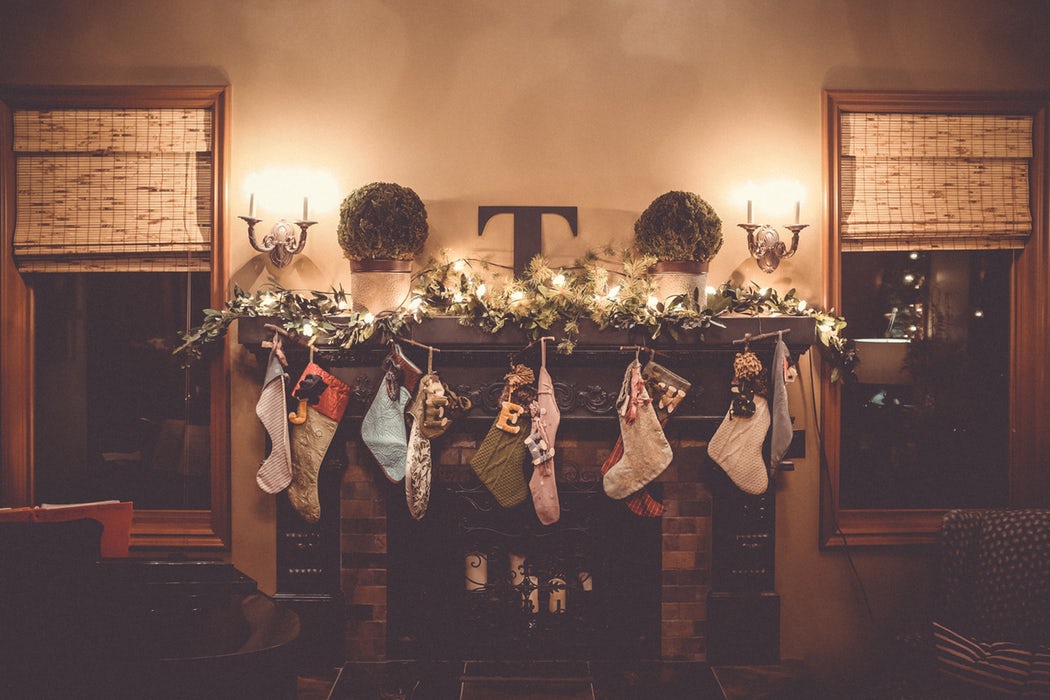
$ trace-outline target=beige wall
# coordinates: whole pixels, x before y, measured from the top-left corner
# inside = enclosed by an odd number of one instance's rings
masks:
[[[265,0],[234,2],[194,0],[0,0],[0,80],[7,83],[232,84],[231,212],[247,213],[247,175],[270,166],[303,166],[330,172],[343,194],[368,181],[396,181],[416,189],[430,210],[432,250],[443,247],[509,261],[510,223],[497,218],[481,240],[474,234],[478,204],[558,204],[579,206],[580,237],[574,241],[558,221],[547,225],[547,239],[556,263],[604,242],[629,242],[633,221],[652,198],[670,189],[694,190],[711,203],[726,223],[727,242],[712,265],[711,281],[756,279],[819,301],[821,220],[820,88],[943,89],[1045,89],[1050,87],[1050,4],[1042,0],[705,0],[472,0]],[[783,655],[810,660],[822,668],[851,663],[875,642],[921,614],[929,581],[928,563],[921,552],[856,551],[852,555],[879,624],[869,621],[857,582],[843,553],[821,553],[817,547],[819,460],[807,368],[791,407],[810,431],[809,457],[779,483],[777,590],[783,595]],[[264,437],[253,412],[261,369],[235,345],[232,406],[233,562],[271,591],[273,586],[273,503],[253,483]],[[807,189],[802,216],[809,223],[799,254],[770,276],[757,271],[735,226],[746,214],[731,193],[746,181],[794,177]],[[335,241],[335,201],[322,201],[311,199],[316,219],[305,254],[279,276],[285,286],[319,288],[348,283],[348,271]],[[231,222],[233,281],[250,288],[272,273],[245,243],[240,220]]]

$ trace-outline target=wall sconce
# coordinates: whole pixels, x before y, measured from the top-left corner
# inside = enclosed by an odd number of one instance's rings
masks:
[[[257,240],[254,226],[263,220],[254,216],[255,210],[254,194],[250,194],[249,215],[237,217],[247,222],[249,242],[256,251],[269,253],[270,260],[276,268],[282,268],[290,263],[294,255],[303,252],[307,238],[307,229],[318,222],[308,220],[308,197],[303,197],[303,218],[292,223],[282,218],[275,223],[268,234],[264,236],[261,246]]]
[[[768,224],[752,224],[752,202],[748,199],[747,206],[747,214],[748,224],[737,224],[747,232],[749,252],[756,260],[760,269],[767,273],[772,273],[778,266],[782,259],[792,257],[797,250],[799,239],[799,234],[809,224],[800,224],[800,202],[795,202],[795,225],[785,225],[792,235],[790,248],[782,241],[776,228]]]

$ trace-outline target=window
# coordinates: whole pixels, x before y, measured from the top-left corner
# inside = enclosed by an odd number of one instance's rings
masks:
[[[178,331],[191,325],[205,306],[222,306],[228,273],[223,229],[227,122],[227,88],[133,88],[20,88],[0,90],[0,124],[3,244],[0,262],[0,313],[3,318],[0,373],[3,389],[0,443],[2,499],[5,505],[110,499],[134,500],[133,547],[173,546],[222,547],[229,541],[227,376],[226,357],[185,371],[170,356]]]
[[[825,304],[842,311],[859,354],[858,382],[824,386],[822,420],[828,468],[822,476],[821,545],[931,543],[945,509],[956,507],[1032,506],[1050,504],[1046,464],[1047,384],[1048,280],[1046,95],[886,93],[827,91],[824,111],[828,246]]]

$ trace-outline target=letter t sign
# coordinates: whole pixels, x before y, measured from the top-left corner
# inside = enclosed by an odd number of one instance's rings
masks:
[[[514,217],[513,240],[513,255],[515,276],[521,276],[531,259],[542,252],[542,214],[554,214],[566,219],[574,236],[578,236],[578,220],[577,207],[539,206],[478,206],[478,235],[481,236],[489,219],[498,214],[511,213]]]

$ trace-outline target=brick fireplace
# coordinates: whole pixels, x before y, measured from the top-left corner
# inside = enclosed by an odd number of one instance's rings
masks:
[[[710,589],[711,533],[711,496],[704,480],[706,443],[685,437],[671,425],[669,431],[676,457],[658,483],[667,512],[663,517],[639,525],[653,535],[632,533],[630,541],[657,549],[649,556],[635,557],[623,566],[654,566],[657,571],[619,571],[613,581],[601,580],[595,572],[588,588],[603,589],[629,587],[622,598],[603,596],[611,609],[594,611],[599,647],[589,649],[595,655],[632,651],[667,660],[698,661],[705,659],[706,600]],[[341,554],[340,587],[347,603],[348,618],[345,633],[346,657],[363,661],[401,658],[422,647],[421,656],[432,657],[434,650],[416,640],[403,641],[395,631],[413,627],[397,617],[399,613],[417,623],[428,616],[415,605],[397,600],[397,590],[418,592],[420,588],[393,581],[392,563],[413,553],[392,551],[394,537],[388,535],[391,508],[404,509],[403,489],[389,486],[358,441],[347,441],[347,465],[341,484]],[[601,491],[599,468],[611,449],[615,436],[589,437],[590,430],[571,427],[558,433],[558,478],[566,511],[562,519],[571,519],[579,509],[623,506],[592,502],[597,498],[608,501]],[[456,514],[445,512],[459,487],[471,488],[473,479],[469,462],[482,436],[461,431],[444,437],[435,447],[434,496],[428,517],[438,521],[450,539],[458,538]],[[439,562],[425,564],[413,576],[439,577],[444,570],[454,581],[441,600],[454,615],[460,598],[468,595],[463,586],[464,552],[456,554],[454,545],[448,568]],[[551,642],[565,641],[563,633],[537,645],[536,654],[586,652],[587,646],[571,650],[552,648]],[[554,524],[552,532],[524,532],[522,548],[529,549],[528,537],[569,537]],[[514,649],[529,647],[530,629],[518,629]],[[624,529],[607,532],[588,532],[590,542],[620,535]],[[611,630],[623,633],[627,639],[611,640],[601,634]],[[549,599],[544,600],[538,620],[549,619]],[[464,634],[484,635],[484,631],[464,623]],[[582,587],[571,586],[566,593],[570,603]],[[642,520],[623,509],[623,520]],[[637,581],[649,577],[656,582],[651,588]],[[502,558],[487,563],[493,569],[504,564]],[[396,545],[412,547],[404,535]],[[636,620],[640,610],[653,619]],[[418,534],[424,527],[413,524],[409,529]],[[513,630],[505,630],[504,639],[512,636]],[[609,524],[603,518],[596,529]],[[576,529],[573,521],[566,528]]]
[[[512,648],[524,658],[615,657],[615,648],[654,662],[776,662],[779,651],[779,599],[773,591],[774,490],[758,498],[744,495],[707,459],[706,445],[728,407],[734,340],[768,331],[759,317],[727,319],[726,327],[656,345],[664,354],[658,360],[693,383],[692,391],[665,429],[675,458],[654,485],[667,510],[661,519],[640,519],[602,493],[600,468],[619,432],[613,406],[625,368],[634,355],[620,348],[645,339],[605,331],[586,334],[572,356],[547,355],[563,420],[557,436],[557,478],[565,507],[561,523],[545,528],[519,514],[499,514],[497,530],[522,542],[574,532],[581,512],[607,517],[610,507],[629,521],[649,521],[633,530],[614,518],[592,523],[583,541],[598,552],[617,552],[618,538],[628,531],[631,545],[620,550],[645,556],[608,558],[611,569],[590,571],[592,590],[584,591],[571,574],[564,588],[564,612],[578,614],[581,601],[590,600],[606,605],[573,629],[590,633],[602,643],[559,648],[566,618],[549,615],[550,590],[542,590],[525,622],[511,613],[504,633],[523,636]],[[277,501],[277,597],[299,611],[311,659],[322,664],[485,657],[486,642],[454,648],[463,634],[488,633],[477,625],[502,624],[500,617],[466,607],[464,523],[455,499],[487,495],[468,463],[493,420],[508,358],[527,344],[525,338],[494,337],[435,318],[417,329],[415,340],[441,348],[433,367],[450,387],[473,400],[474,407],[451,432],[435,441],[432,503],[422,523],[408,517],[403,484],[391,484],[360,441],[360,421],[379,385],[384,346],[322,351],[318,360],[352,387],[352,401],[322,465],[319,481],[322,521],[307,525],[280,495]],[[774,329],[791,329],[790,346],[794,355],[807,351],[815,335],[812,318],[780,317]],[[491,572],[506,572],[509,547],[488,563]],[[251,346],[264,336],[242,327],[241,342]],[[425,369],[427,353],[411,347],[407,353]],[[526,353],[515,360],[536,367],[539,358]],[[619,598],[605,593],[631,585]],[[554,636],[529,636],[546,628]]]

